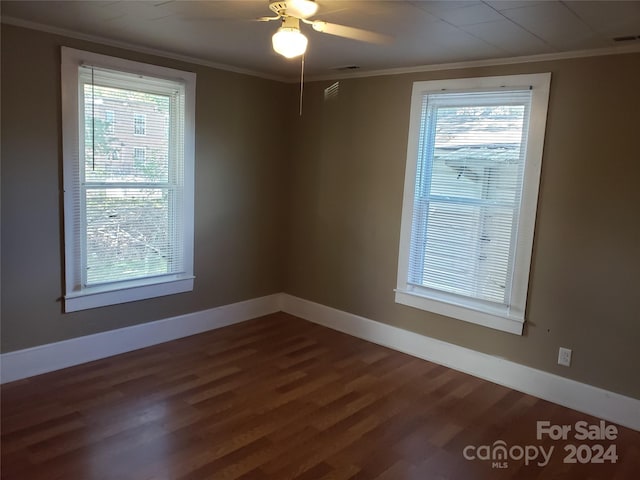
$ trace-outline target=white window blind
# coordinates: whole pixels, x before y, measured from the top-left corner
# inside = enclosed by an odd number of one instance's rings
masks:
[[[84,241],[81,250],[85,286],[170,274],[183,273],[182,244],[182,204],[184,171],[184,150],[182,136],[184,129],[184,86],[176,82],[145,78],[111,70],[82,66],[79,73],[79,80],[82,93],[81,108],[83,119],[80,135],[84,142],[82,169],[78,178]],[[131,134],[132,126],[139,127],[141,118],[145,120],[146,136],[141,139]],[[121,121],[116,125],[106,125],[103,121],[109,111],[114,113]],[[149,157],[140,155],[147,149],[150,153]]]
[[[541,154],[543,134],[531,128],[532,103],[535,91],[531,85],[504,86],[497,84],[494,88],[443,89],[414,92],[412,133],[410,137],[410,156],[405,189],[405,199],[397,301],[417,306],[415,300],[404,301],[407,293],[472,311],[522,322],[524,318],[524,306],[531,248],[539,171],[532,153]],[[456,317],[455,310],[435,307],[434,311]],[[463,313],[462,319],[467,320],[474,317]],[[535,145],[529,145],[532,130]]]
[[[82,259],[85,286],[170,274],[183,273],[182,246],[182,215],[184,164],[183,132],[184,128],[184,86],[176,82],[147,79],[115,71],[83,66],[80,70],[79,79],[83,96],[80,106],[80,113],[83,119],[84,159],[80,173],[80,202],[84,237]],[[103,121],[110,110],[121,120],[111,132]],[[139,127],[141,118],[145,120],[145,137],[141,139],[131,134],[132,126]],[[149,150],[149,156],[140,153]]]
[[[504,305],[509,304],[515,236],[518,220],[524,168],[524,157],[530,98],[529,89],[524,91],[454,94],[433,94],[424,96],[421,122],[420,149],[415,193],[409,275],[409,283]]]
[[[76,122],[66,120],[65,129],[65,246],[67,257],[67,306],[69,311],[188,290],[192,289],[193,195],[193,131],[188,133],[186,124],[193,112],[187,113],[188,82],[93,65],[76,57],[107,59],[107,63],[143,65],[67,49],[70,53],[67,68],[63,68],[63,107],[67,116],[77,112]],[[174,287],[144,292],[139,289],[167,282],[174,283]],[[96,299],[108,291],[121,292],[110,298]],[[74,92],[78,106],[74,108],[68,94]],[[91,300],[75,301],[81,296],[91,296]],[[138,291],[121,294],[129,288]],[[169,70],[146,65],[149,69]],[[68,85],[75,77],[75,87]]]

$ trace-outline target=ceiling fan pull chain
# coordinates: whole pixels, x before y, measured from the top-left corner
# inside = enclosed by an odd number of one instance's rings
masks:
[[[299,111],[299,115],[302,116],[303,102],[303,96],[304,74],[305,57],[304,53],[301,57],[301,67],[300,88],[300,92]]]

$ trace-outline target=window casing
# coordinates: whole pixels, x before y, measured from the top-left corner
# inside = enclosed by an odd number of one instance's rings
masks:
[[[65,312],[74,311],[190,291],[193,287],[193,214],[195,74],[62,47],[62,89],[64,177],[65,273]],[[113,125],[116,117],[135,126],[135,117],[144,119],[144,138],[140,138],[135,131]]]
[[[550,80],[550,73],[512,76],[416,82],[413,87],[401,234],[396,302],[462,320],[517,334],[522,334],[529,274]]]

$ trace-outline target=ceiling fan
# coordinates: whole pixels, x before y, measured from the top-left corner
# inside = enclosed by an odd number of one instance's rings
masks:
[[[326,22],[321,20],[311,20],[318,10],[319,5],[313,0],[289,0],[285,1],[271,1],[268,8],[275,13],[275,16],[258,18],[258,20],[267,22],[279,20],[283,23],[272,37],[273,50],[287,58],[294,58],[304,54],[308,43],[307,37],[300,31],[300,22],[310,25],[314,30],[323,33],[371,43],[383,44],[391,42],[392,38],[386,35],[358,28]]]

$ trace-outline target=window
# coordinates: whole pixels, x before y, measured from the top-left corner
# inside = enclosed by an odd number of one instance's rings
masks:
[[[146,151],[144,147],[134,147],[133,152],[133,158],[137,169],[138,168],[145,168],[142,166],[142,162],[144,162],[146,157]]]
[[[528,282],[550,80],[550,73],[502,77],[416,82],[413,88],[401,236],[396,302],[463,320],[518,334],[522,333]]]
[[[134,131],[134,135],[146,135],[146,115],[139,113],[134,113],[133,115]]]
[[[113,135],[115,132],[115,112],[110,110],[106,110],[105,113],[105,130],[107,134]]]
[[[195,74],[124,60],[62,47],[62,80],[64,175],[65,273],[66,280],[65,311],[73,311],[189,291],[193,289],[193,211]],[[134,131],[112,128],[116,118],[134,118]],[[145,136],[144,140],[135,135],[141,131]]]

